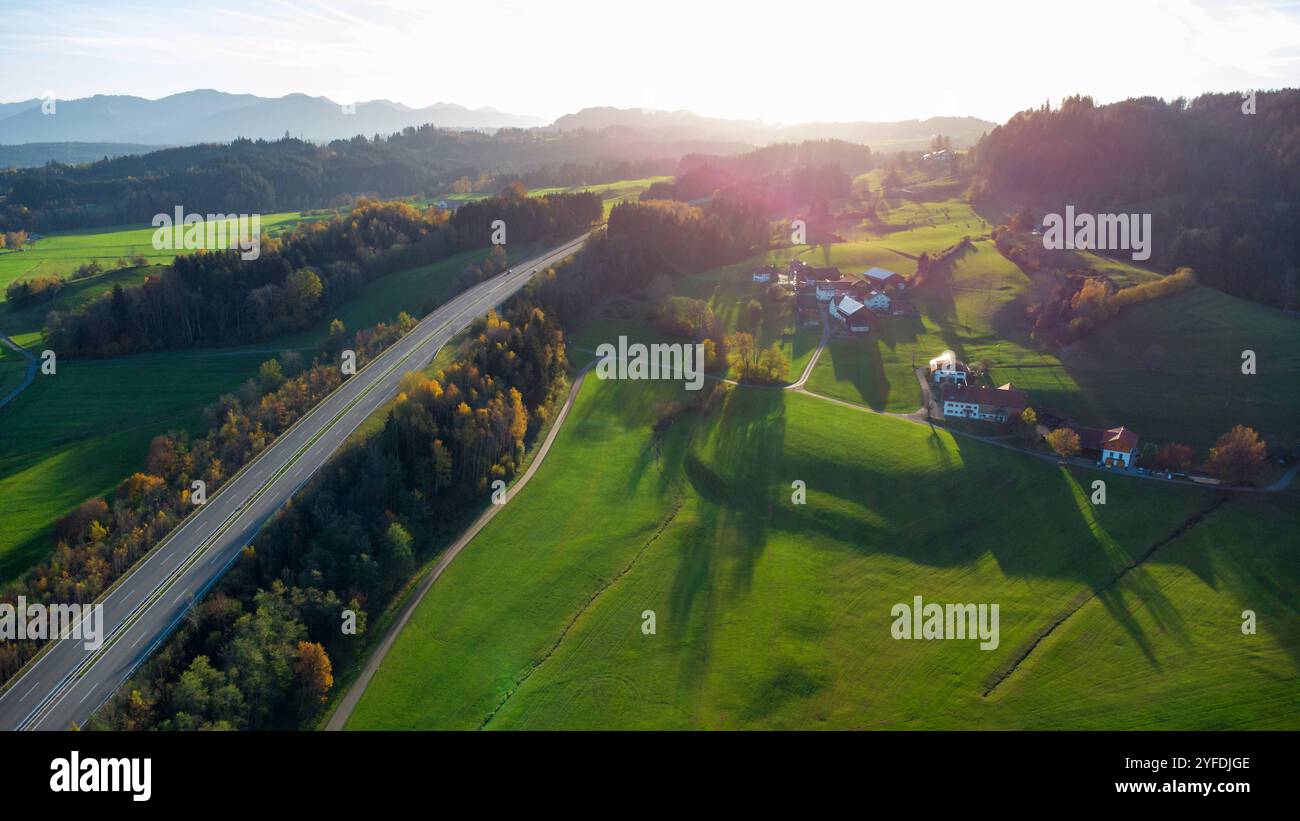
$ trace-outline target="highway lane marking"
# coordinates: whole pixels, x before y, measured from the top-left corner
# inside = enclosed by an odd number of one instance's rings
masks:
[[[29,696],[39,687],[40,683],[38,680],[33,686],[21,700],[22,701],[26,701]]]
[[[83,703],[87,697],[93,693],[95,688],[92,687],[85,693],[79,701],[78,704]]]
[[[140,641],[144,638],[145,634],[141,633],[137,638],[130,646],[132,648],[139,644]]]

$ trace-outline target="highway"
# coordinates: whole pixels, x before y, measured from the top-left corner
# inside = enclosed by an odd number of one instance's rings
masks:
[[[274,512],[296,493],[368,416],[396,395],[402,374],[425,367],[441,347],[473,321],[517,292],[534,274],[578,251],[587,239],[584,235],[471,288],[428,315],[409,333],[341,385],[222,486],[102,598],[106,636],[99,650],[87,650],[81,640],[56,640],[0,694],[0,730],[60,730],[83,725],[135,671],[236,558]]]

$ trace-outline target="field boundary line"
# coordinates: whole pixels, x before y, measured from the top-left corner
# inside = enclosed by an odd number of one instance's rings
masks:
[[[1062,624],[1089,603],[1119,584],[1122,579],[1151,559],[1160,548],[1188,533],[1229,501],[1231,497],[1221,496],[1205,509],[1191,516],[1164,537],[1149,546],[1142,555],[1121,569],[1109,582],[1097,589],[1077,596],[1066,609],[1060,612],[1046,626],[1035,633],[1024,648],[1009,664],[986,679],[987,684],[981,695],[986,698],[1017,670],[1036,648]]]
[[[668,478],[660,464],[659,471],[661,480],[672,490],[674,497],[672,509],[622,569],[603,584],[580,606],[544,655],[530,665],[526,671],[516,679],[514,684],[497,705],[480,724],[478,729],[483,730],[535,672],[541,668],[554,654],[569,635],[577,623],[591,608],[596,601],[621,580],[626,577],[644,555],[663,535],[675,520],[686,502],[682,494]]]

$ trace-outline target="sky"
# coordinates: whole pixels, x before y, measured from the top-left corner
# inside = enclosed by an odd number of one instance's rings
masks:
[[[339,0],[209,0],[198,2],[0,0],[0,103],[47,96],[68,100],[96,94],[126,94],[154,98],[201,87],[271,97],[300,92],[344,102],[389,99],[417,107],[441,101],[547,118],[597,105],[695,111],[699,114],[780,123],[819,121],[885,121],[946,115],[971,115],[1001,122],[1017,111],[1080,92],[1104,103],[1133,96],[1192,97],[1204,92],[1300,86],[1300,0],[1251,2],[1063,2],[868,0],[786,0],[782,2],[523,0]]]

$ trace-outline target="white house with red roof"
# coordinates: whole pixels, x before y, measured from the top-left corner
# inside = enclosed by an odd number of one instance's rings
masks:
[[[1085,452],[1099,455],[1099,461],[1111,467],[1132,467],[1137,457],[1139,441],[1139,436],[1131,430],[1122,426],[1110,429],[1080,428],[1077,431],[1080,441],[1080,449]]]

